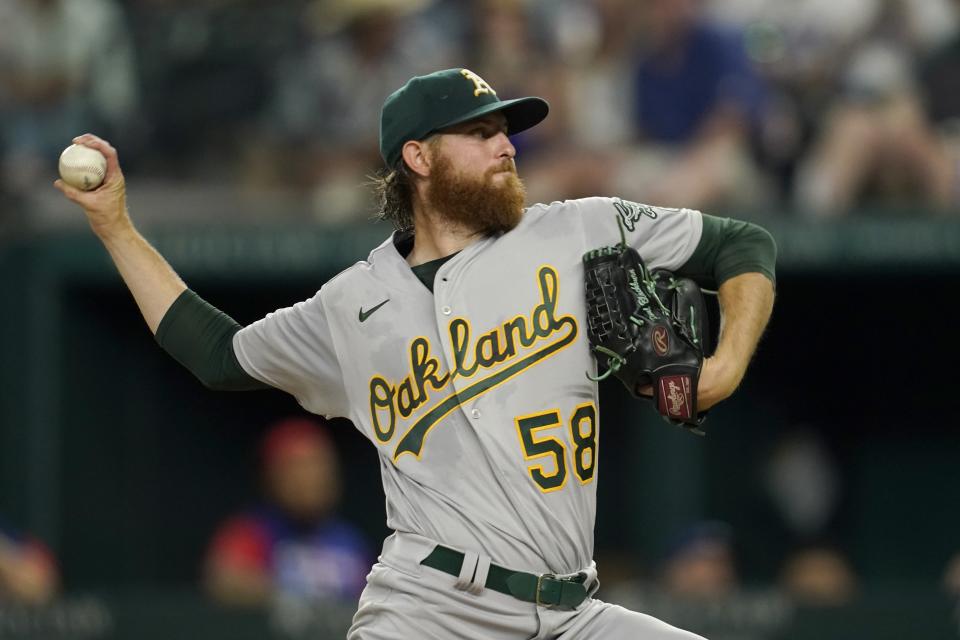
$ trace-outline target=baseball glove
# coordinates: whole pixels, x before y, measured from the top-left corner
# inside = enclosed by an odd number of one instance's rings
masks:
[[[619,244],[590,251],[583,255],[588,325],[588,338],[599,364],[607,370],[591,380],[601,380],[613,375],[620,379],[633,396],[651,399],[657,411],[668,421],[704,435],[699,428],[705,418],[705,413],[697,411],[697,387],[704,356],[708,351],[709,328],[705,302],[700,288],[693,280],[678,277],[666,270],[648,271],[638,252],[622,240]],[[640,392],[647,386],[652,387],[652,397]]]

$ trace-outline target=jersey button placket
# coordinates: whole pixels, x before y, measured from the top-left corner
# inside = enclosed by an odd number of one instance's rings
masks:
[[[445,305],[440,309],[443,314],[448,316],[451,315],[452,311],[451,307],[447,305]]]

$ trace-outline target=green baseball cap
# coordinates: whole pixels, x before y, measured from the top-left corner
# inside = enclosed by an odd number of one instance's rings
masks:
[[[507,118],[508,134],[514,134],[534,126],[545,118],[549,109],[548,103],[540,97],[527,97],[509,100],[500,100],[491,86],[475,73],[466,69],[447,69],[422,76],[414,77],[387,98],[381,111],[380,134],[380,152],[388,167],[393,167],[400,158],[403,145],[409,140],[420,140],[441,129],[499,111]]]

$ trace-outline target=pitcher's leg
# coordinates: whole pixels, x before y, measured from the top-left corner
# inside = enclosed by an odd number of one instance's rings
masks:
[[[629,610],[619,606],[593,599],[577,611],[567,612],[568,618],[557,627],[555,638],[560,640],[705,640],[702,636],[677,628],[651,616]]]

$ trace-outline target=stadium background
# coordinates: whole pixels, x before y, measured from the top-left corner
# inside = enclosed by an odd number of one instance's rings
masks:
[[[388,233],[362,197],[364,176],[376,167],[376,115],[384,94],[415,72],[464,65],[484,76],[504,98],[523,93],[549,93],[558,121],[540,136],[518,139],[520,174],[555,198],[582,195],[561,176],[590,174],[586,165],[613,146],[689,148],[696,140],[650,141],[631,129],[593,137],[576,124],[593,111],[569,98],[611,67],[630,70],[642,56],[642,22],[626,35],[607,31],[659,3],[606,0],[432,2],[369,0],[351,2],[8,0],[0,11],[0,58],[10,63],[0,77],[3,169],[0,198],[0,515],[46,542],[57,558],[63,582],[60,597],[41,609],[0,602],[0,638],[341,637],[350,609],[318,604],[309,622],[290,625],[281,606],[262,611],[234,611],[212,604],[198,587],[203,552],[214,525],[257,491],[254,449],[266,423],[300,411],[293,400],[277,392],[209,393],[157,348],[102,248],[52,186],[58,151],[82,130],[102,133],[120,149],[134,220],[193,289],[243,324],[312,294],[322,282],[364,255]],[[804,192],[804,169],[824,137],[844,135],[829,126],[839,108],[862,97],[863,76],[920,104],[923,130],[949,148],[957,116],[935,70],[957,68],[957,4],[892,0],[800,4],[824,13],[806,27],[822,39],[793,50],[788,12],[772,2],[690,2],[698,17],[742,37],[758,90],[744,111],[741,142],[759,168],[760,186],[746,198],[716,197],[704,210],[755,220],[773,232],[780,249],[777,308],[743,388],[711,415],[709,437],[700,439],[668,427],[610,383],[601,387],[604,422],[596,552],[607,598],[629,604],[646,603],[716,638],[947,638],[960,636],[957,597],[944,582],[948,563],[960,550],[960,438],[953,403],[959,348],[951,308],[960,267],[960,187],[944,200],[922,185],[867,184],[851,202],[831,207]],[[836,606],[809,606],[792,601],[779,584],[783,562],[802,536],[790,530],[767,491],[772,453],[799,432],[820,443],[832,470],[830,512],[816,533],[846,557],[857,576],[856,594]],[[658,562],[685,526],[718,519],[730,525],[740,585],[723,599],[690,608],[655,597]],[[347,491],[340,510],[376,542],[384,536],[382,491],[374,452],[348,422],[334,422]],[[89,41],[57,48],[56,20],[34,24],[40,52],[19,50],[9,30],[41,5]],[[882,64],[858,62],[877,41],[900,54],[907,79]],[[830,61],[813,73],[795,61],[816,53]],[[681,190],[661,195],[664,205],[688,205]],[[793,136],[781,136],[784,112],[796,114]],[[603,107],[629,124],[633,112]]]

